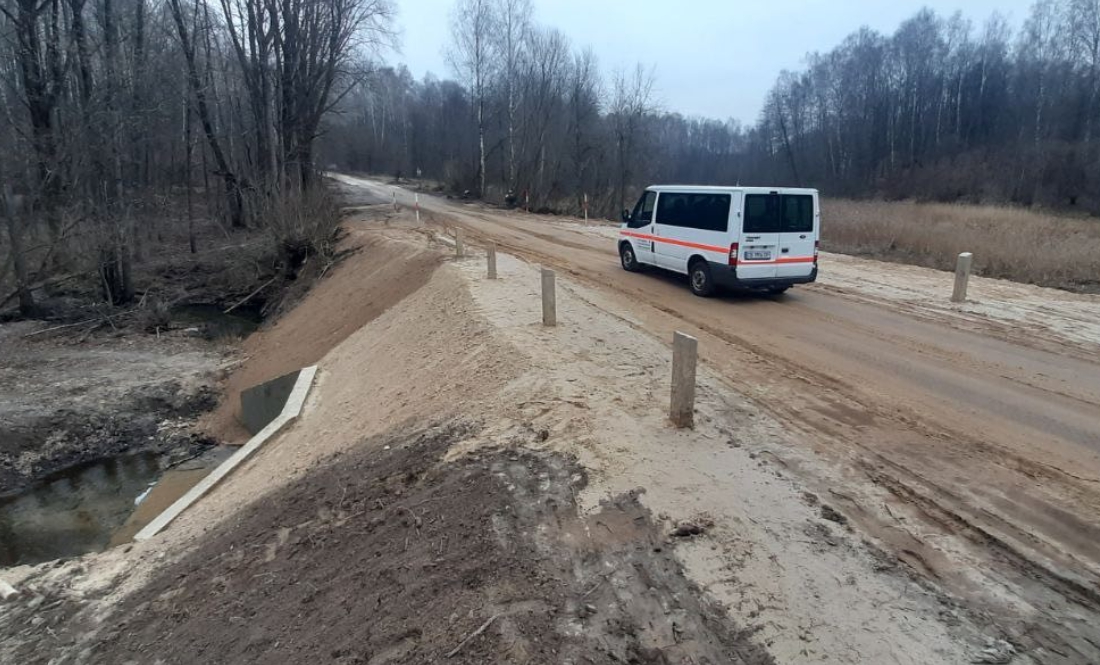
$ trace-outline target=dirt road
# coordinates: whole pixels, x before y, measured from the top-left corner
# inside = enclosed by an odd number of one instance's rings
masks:
[[[1094,664],[1100,661],[1100,605],[1097,588],[1097,465],[1090,411],[1097,401],[1097,299],[975,278],[971,303],[944,303],[951,277],[928,270],[826,255],[821,283],[778,298],[695,299],[676,277],[621,272],[614,253],[616,229],[425,198],[421,215],[390,209],[391,188],[343,177],[365,205],[351,207],[339,261],[295,308],[253,338],[210,425],[231,421],[235,387],[284,373],[288,364],[318,363],[317,380],[299,420],[155,538],[62,562],[0,570],[18,595],[0,608],[0,662],[117,662],[132,660],[263,662],[328,658],[336,662],[484,662],[579,662],[960,663]],[[701,353],[693,430],[675,429],[666,420],[672,330],[698,335]],[[558,327],[540,326],[539,263],[558,268]],[[497,242],[500,279],[488,280],[479,244]],[[443,236],[461,226],[471,251],[458,260]]]
[[[793,432],[799,445],[781,453],[787,465],[800,469],[852,517],[914,569],[997,616],[1006,595],[1035,622],[1037,641],[1055,651],[1095,652],[1100,646],[1087,622],[1100,610],[1100,342],[1094,335],[1100,300],[1023,286],[1030,299],[1014,309],[1011,302],[991,302],[1011,289],[1002,283],[979,279],[972,294],[979,302],[960,307],[940,304],[934,293],[903,294],[923,279],[949,290],[947,274],[848,258],[823,257],[821,283],[775,298],[728,296],[707,300],[694,298],[679,278],[660,274],[627,274],[618,265],[612,228],[556,221],[420,195],[420,204],[427,223],[461,227],[476,241],[494,241],[502,250],[557,269],[609,296],[615,308],[647,332],[667,341],[675,328],[699,337],[701,359],[725,381]],[[375,182],[342,176],[344,183],[411,206],[412,193]]]

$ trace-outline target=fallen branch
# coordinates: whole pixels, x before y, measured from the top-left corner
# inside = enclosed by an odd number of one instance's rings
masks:
[[[104,315],[91,319],[60,325],[31,332],[23,335],[23,339],[46,333],[98,322],[101,325],[106,322],[116,329],[110,315],[105,313]],[[138,308],[134,308],[115,315],[115,319],[127,316],[136,312]]]
[[[84,276],[88,273],[74,273],[56,278],[39,281],[29,284],[25,287],[29,290],[35,290],[43,288],[47,286],[56,286],[75,278]],[[18,289],[0,299],[0,308],[5,307],[19,295]]]
[[[476,630],[468,636],[453,650],[446,655],[447,659],[453,657],[472,640],[484,632],[500,615],[493,615],[483,624]]]
[[[27,338],[50,332],[88,324],[102,321],[102,319],[97,317],[97,318],[46,328],[23,335],[23,338]]]
[[[69,231],[82,222],[84,218],[78,218],[61,230],[59,237],[51,242],[37,270],[35,270],[29,284],[25,288],[32,290],[39,288],[51,283],[50,279],[41,279],[52,258],[55,251],[61,242],[69,237]],[[4,307],[19,294],[21,289],[17,289],[0,301],[0,308]],[[54,285],[85,273],[74,273],[52,282]]]
[[[224,311],[223,314],[228,314],[247,302],[276,280],[278,276],[277,274],[244,298]]]

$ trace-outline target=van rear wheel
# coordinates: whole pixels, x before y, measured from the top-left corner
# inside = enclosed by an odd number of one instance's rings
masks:
[[[622,266],[627,272],[638,272],[641,270],[641,266],[637,259],[632,247],[629,243],[623,243],[620,247],[620,255]]]
[[[697,260],[691,264],[689,271],[689,282],[691,290],[696,296],[705,297],[709,297],[715,292],[715,288],[710,269],[706,261],[701,260]]]

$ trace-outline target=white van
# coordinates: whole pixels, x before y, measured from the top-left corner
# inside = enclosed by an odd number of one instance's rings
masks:
[[[816,278],[820,225],[818,190],[796,188],[672,186],[651,186],[644,191],[633,211],[624,210],[619,242],[619,251],[623,269],[639,272],[644,266],[654,266],[688,275],[691,289],[697,296],[709,296],[719,287],[763,290],[772,293],[782,293],[793,285],[813,282]]]

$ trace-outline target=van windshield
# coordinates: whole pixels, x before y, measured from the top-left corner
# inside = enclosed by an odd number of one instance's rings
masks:
[[[792,232],[797,233],[808,233],[813,231],[814,215],[813,196],[809,195],[752,194],[745,196],[745,208],[743,232],[749,234]]]

